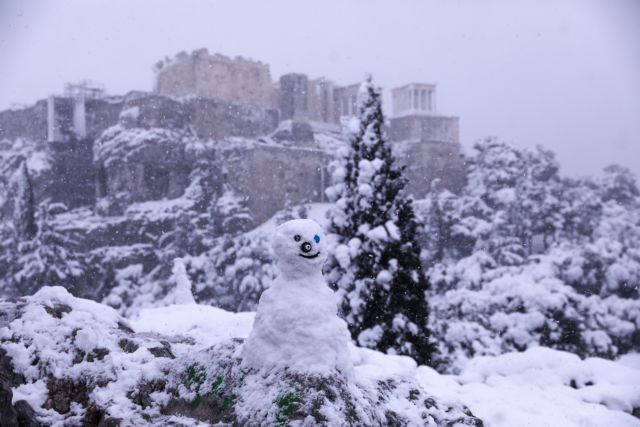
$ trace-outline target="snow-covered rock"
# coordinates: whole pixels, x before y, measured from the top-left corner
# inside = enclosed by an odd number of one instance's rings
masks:
[[[322,376],[312,372],[272,371],[266,375],[243,367],[239,357],[241,344],[249,333],[253,315],[248,313],[233,314],[213,307],[181,304],[142,311],[138,319],[127,322],[113,309],[95,302],[74,297],[63,289],[45,287],[32,296],[0,303],[0,425],[16,425],[18,415],[27,421],[56,426],[81,425],[137,425],[209,425],[220,422],[232,425],[449,425],[459,419],[470,425],[482,425],[460,403],[445,405],[420,388],[414,377],[417,368],[411,359],[387,356],[369,351],[360,354],[354,347],[356,365],[353,378],[338,375]]]
[[[465,404],[489,426],[540,425],[567,426],[637,426],[640,391],[640,367],[638,355],[627,355],[619,363],[596,358],[582,360],[571,354],[545,348],[533,348],[524,352],[472,359],[458,375],[442,375],[430,368],[417,365],[408,357],[386,355],[372,350],[351,347],[352,379],[337,375],[322,377],[312,373],[276,372],[261,376],[243,368],[239,356],[243,339],[250,334],[254,313],[232,313],[208,306],[182,304],[142,310],[138,318],[126,321],[109,307],[72,296],[61,288],[44,288],[33,296],[0,303],[0,416],[32,417],[45,425],[209,425],[219,422],[240,425],[420,425],[432,426],[483,425],[460,402]],[[0,425],[13,425],[4,418],[0,418]]]

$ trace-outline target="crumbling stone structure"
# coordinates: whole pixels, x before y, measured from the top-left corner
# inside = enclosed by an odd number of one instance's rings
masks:
[[[327,168],[332,156],[324,151],[317,149],[297,147],[260,146],[247,150],[241,149],[228,153],[226,164],[227,173],[225,179],[237,193],[244,195],[248,201],[248,205],[257,223],[263,222],[288,203],[322,202],[326,201],[324,191],[330,183]]]
[[[237,142],[231,150],[221,150],[227,172],[218,178],[247,200],[256,220],[262,222],[287,203],[324,202],[324,189],[330,184],[326,168],[336,152],[316,143],[318,129],[333,129],[334,135],[339,134],[339,126],[345,119],[356,114],[359,85],[340,86],[325,78],[310,79],[307,75],[298,73],[285,74],[276,82],[272,81],[268,65],[238,57],[233,59],[219,54],[212,55],[203,49],[189,54],[183,53],[155,65],[156,81],[153,93],[131,92],[124,96],[107,96],[99,87],[86,83],[69,86],[63,95],[50,97],[28,108],[0,112],[0,142],[26,138],[45,148],[50,158],[53,180],[36,189],[36,193],[72,207],[91,205],[101,198],[127,193],[129,202],[179,197],[188,185],[194,162],[186,158],[180,141],[191,138],[219,143],[230,139],[245,138],[245,143]],[[393,114],[388,123],[388,134],[398,158],[406,167],[410,193],[422,198],[437,179],[440,186],[456,192],[464,186],[465,170],[459,142],[459,118],[440,115],[436,109],[436,86],[424,83],[413,83],[392,90]],[[132,152],[112,162],[104,152],[108,137],[119,138],[114,144],[130,142],[136,146]]]
[[[234,103],[254,105],[267,109],[274,108],[275,94],[268,65],[258,62],[237,57],[233,59],[219,54],[210,55],[206,49],[201,49],[189,54],[181,52],[173,59],[158,62],[155,67],[156,77],[154,92],[164,96],[179,97],[194,96],[204,98],[215,98]]]
[[[398,158],[406,167],[409,191],[417,198],[424,197],[431,189],[432,184],[437,180],[440,187],[455,192],[460,191],[465,183],[465,166],[459,143],[459,118],[439,115],[436,110],[436,85],[413,83],[392,90],[393,116],[390,120],[389,137],[394,143]]]

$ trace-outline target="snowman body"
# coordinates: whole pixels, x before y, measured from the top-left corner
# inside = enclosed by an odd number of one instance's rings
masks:
[[[270,288],[264,291],[260,299],[252,331],[242,350],[243,365],[256,369],[285,369],[307,373],[328,374],[336,370],[344,374],[351,374],[352,367],[349,349],[350,336],[345,322],[337,316],[337,303],[334,293],[327,285],[322,275],[322,266],[326,258],[320,225],[311,220],[293,220],[278,226],[273,244],[280,272]]]

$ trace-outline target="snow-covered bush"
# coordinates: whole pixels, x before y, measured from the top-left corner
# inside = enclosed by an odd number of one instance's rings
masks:
[[[257,233],[246,233],[234,237],[228,236],[217,238],[214,242],[212,249],[197,257],[185,257],[187,270],[194,284],[194,293],[197,300],[202,304],[208,304],[232,311],[245,311],[254,310],[262,291],[269,286],[275,275],[274,259],[269,239],[264,235]]]
[[[444,370],[455,370],[464,365],[464,361],[475,356],[496,355],[511,351],[521,351],[531,347],[542,345],[572,352],[582,356],[599,356],[612,358],[632,350],[640,350],[640,301],[611,295],[605,298],[595,295],[583,295],[564,282],[553,257],[545,255],[527,265],[496,267],[494,261],[486,254],[479,252],[454,264],[440,264],[432,269],[430,277],[438,293],[431,296],[432,323],[438,347],[438,362]]]
[[[640,309],[640,200],[633,175],[627,170],[616,166],[608,167],[601,179],[571,179],[560,177],[553,153],[543,149],[519,149],[491,138],[477,144],[471,157],[468,183],[459,196],[434,186],[434,191],[416,204],[425,224],[421,237],[423,266],[428,269],[432,288],[429,300],[433,306],[432,321],[439,348],[439,363],[447,369],[457,369],[465,359],[478,355],[490,355],[542,345],[570,351],[583,356],[595,355],[613,357],[639,347]]]

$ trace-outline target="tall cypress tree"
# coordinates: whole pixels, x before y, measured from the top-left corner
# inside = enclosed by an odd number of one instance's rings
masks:
[[[14,206],[14,213],[13,217],[16,236],[19,241],[30,240],[36,236],[37,228],[35,210],[36,209],[32,184],[31,178],[27,168],[26,161],[23,161],[18,169],[15,189]]]
[[[417,233],[420,226],[415,216],[412,199],[405,190],[406,180],[403,176],[403,168],[397,165],[385,135],[380,91],[369,78],[362,86],[360,93],[359,120],[351,124],[349,146],[334,174],[335,185],[327,191],[336,205],[331,214],[331,231],[336,235],[338,246],[328,262],[328,279],[343,296],[342,310],[354,339],[363,346],[387,352],[411,356],[420,364],[430,363],[432,350],[428,321],[429,311],[425,293],[429,286],[420,262],[420,247],[417,241]]]

